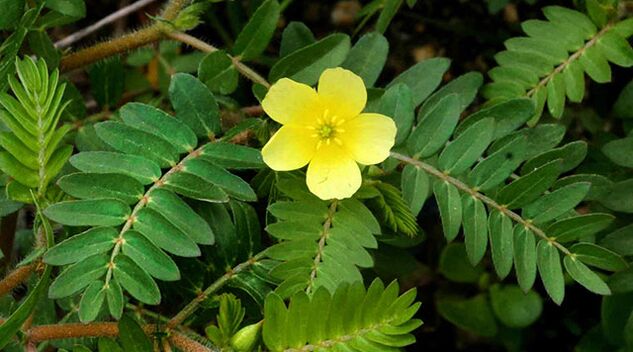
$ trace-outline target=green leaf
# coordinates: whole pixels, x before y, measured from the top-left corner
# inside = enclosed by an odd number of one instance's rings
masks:
[[[543,11],[546,17],[551,21],[557,23],[563,23],[570,24],[576,27],[577,31],[582,32],[585,39],[589,39],[596,33],[597,29],[591,20],[587,16],[580,12],[560,6],[548,6],[543,9]]]
[[[122,97],[124,91],[125,77],[124,67],[119,57],[118,56],[100,61],[92,66],[89,71],[90,81],[93,95],[95,99],[101,107],[115,107]],[[54,0],[62,4],[66,0]],[[75,1],[81,1],[83,4],[83,0],[72,0]]]
[[[113,226],[121,224],[126,221],[130,214],[130,210],[129,206],[119,200],[111,199],[96,199],[94,200],[64,201],[52,205],[44,210],[44,214],[52,220],[70,226]]]
[[[521,224],[517,224],[514,229],[513,243],[514,253],[514,264],[518,283],[524,292],[528,292],[533,285],[536,277],[537,267],[537,255],[534,234],[528,229]]]
[[[445,58],[432,58],[420,62],[405,71],[396,77],[387,87],[388,88],[398,83],[403,83],[408,86],[413,94],[413,102],[416,107],[425,100],[439,85],[445,72],[447,71],[450,64],[450,60]]]
[[[372,283],[367,291],[359,281],[359,283],[340,285],[332,295],[324,289],[317,289],[311,297],[302,292],[292,296],[288,309],[281,297],[274,293],[267,296],[264,307],[263,341],[269,351],[279,352],[291,349],[305,349],[316,344],[324,344],[328,341],[339,341],[336,346],[347,351],[358,350],[367,351],[369,346],[371,351],[390,351],[395,349],[391,346],[403,347],[416,341],[410,333],[422,323],[418,319],[411,319],[419,308],[420,303],[413,303],[416,294],[415,290],[410,290],[398,297],[399,286],[394,282],[386,288],[379,282]],[[287,328],[291,326],[296,327],[292,332]],[[343,339],[343,336],[352,337]]]
[[[574,241],[581,238],[592,235],[608,227],[614,221],[614,216],[609,214],[597,213],[589,214],[577,216],[560,220],[548,226],[545,231],[548,237],[555,239],[558,242],[564,243]]]
[[[0,16],[0,30],[4,30],[12,28],[21,18],[24,11],[25,0],[0,0],[0,6],[3,10]]]
[[[543,305],[541,297],[534,291],[530,291],[525,293],[518,287],[513,285],[503,286],[497,284],[490,287],[490,300],[493,311],[502,323],[507,326],[513,328],[524,328],[534,323],[540,316],[543,309]]]
[[[513,261],[513,235],[512,222],[510,218],[497,210],[492,210],[488,220],[488,230],[490,239],[491,255],[495,270],[499,278],[503,279],[508,275],[512,267]]]
[[[127,352],[144,352],[151,351],[153,348],[150,340],[141,327],[133,318],[125,314],[118,323],[119,337],[123,350]]]
[[[599,244],[604,247],[624,256],[633,255],[633,236],[631,236],[631,230],[633,229],[633,225],[626,225],[628,226],[621,227],[614,231],[609,233],[600,240]]]
[[[52,299],[57,299],[73,295],[104,275],[106,271],[109,260],[109,256],[105,254],[97,254],[74,264],[65,269],[53,282],[50,286],[48,292],[48,297]]]
[[[256,149],[236,144],[218,142],[216,143],[207,143],[202,149],[199,157],[221,167],[229,169],[257,169],[265,167],[260,151]]]
[[[273,35],[275,29],[280,15],[280,8],[277,0],[266,0],[260,5],[239,34],[234,44],[233,51],[235,55],[246,61],[258,57],[264,51]]]
[[[607,285],[596,273],[592,271],[584,264],[574,257],[570,256],[565,256],[563,262],[566,270],[572,278],[590,291],[602,295],[610,295],[611,291]]]
[[[628,180],[621,181],[611,185],[608,191],[598,199],[602,205],[612,210],[629,213],[633,212],[633,187],[630,186],[633,184],[633,179],[626,179]]]
[[[396,14],[402,3],[402,0],[384,0],[380,14],[376,24],[376,31],[382,34],[385,32],[391,21]]]
[[[428,157],[434,154],[441,149],[452,134],[460,115],[460,108],[459,97],[453,94],[447,96],[438,102],[433,109],[424,116],[417,117],[420,121],[418,125],[413,131],[410,136],[407,143],[407,147],[414,155],[418,155],[422,158]]]
[[[274,82],[281,78],[286,77],[305,84],[312,85],[317,82],[321,74],[325,69],[339,66],[346,58],[351,46],[349,36],[339,33],[330,35],[314,43],[297,50],[279,60],[271,69],[269,75],[269,81]]]
[[[558,250],[551,242],[544,240],[539,240],[537,247],[537,265],[540,276],[546,291],[548,294],[556,304],[560,305],[564,299],[565,287],[565,283],[560,259]]]
[[[124,352],[121,348],[114,340],[109,338],[101,337],[98,341],[98,352]]]
[[[466,250],[468,257],[472,265],[478,264],[483,257],[486,251],[488,242],[487,215],[485,207],[481,201],[469,194],[462,195],[462,217],[465,240]]]
[[[120,109],[119,113],[122,119],[126,124],[152,134],[168,142],[180,153],[189,153],[197,146],[197,139],[195,134],[186,124],[166,113],[149,105],[138,103],[128,103]]]
[[[127,255],[118,254],[114,261],[114,270],[113,268],[114,279],[127,291],[135,298],[144,303],[154,305],[159,304],[161,299],[160,292],[156,283],[145,270],[140,267],[131,259]]]
[[[95,320],[100,311],[105,299],[104,283],[101,281],[93,281],[86,289],[80,301],[78,314],[81,322],[87,323]]]
[[[481,190],[485,191],[498,186],[508,179],[516,169],[524,161],[525,149],[528,145],[526,136],[518,135],[511,141],[501,148],[490,155],[482,161],[476,164],[472,171],[468,173],[467,179],[469,184]]]
[[[547,222],[560,216],[571,210],[582,201],[589,190],[591,184],[586,182],[580,182],[565,186],[543,196],[534,202],[524,207],[522,215],[525,219],[529,219],[536,224]]]
[[[622,90],[619,94],[617,99],[613,106],[612,112],[615,117],[622,119],[629,119],[633,118],[633,80],[631,80]]]
[[[450,175],[458,175],[462,173],[475,163],[487,148],[492,140],[494,129],[494,120],[489,118],[477,122],[470,127],[463,133],[449,144],[441,153],[438,160],[438,165],[441,170]]]
[[[179,153],[174,146],[165,140],[150,133],[127,125],[119,122],[107,121],[95,125],[96,134],[109,145],[115,149],[124,153],[139,155],[151,160],[162,167],[167,167],[175,165],[179,159],[178,155]]]
[[[206,221],[193,211],[190,206],[172,192],[164,189],[154,189],[149,195],[150,198],[148,206],[159,213],[168,221],[197,243],[210,245],[214,243],[214,235]]]
[[[581,102],[584,97],[585,89],[585,80],[583,68],[578,60],[570,62],[563,70],[562,74],[564,78],[564,84],[567,96],[570,101],[575,102]]]
[[[176,112],[176,118],[182,121],[186,124],[195,132],[198,137],[208,137],[218,135],[221,131],[221,127],[219,115],[219,108],[213,95],[209,89],[199,80],[191,75],[183,73],[178,73],[172,76],[169,88],[169,94],[170,100]]]
[[[117,199],[127,204],[132,204],[136,203],[143,197],[144,191],[143,185],[138,181],[130,176],[117,174],[76,173],[65,176],[59,179],[58,184],[63,191],[72,196],[81,199],[89,199],[112,198]]]
[[[498,328],[491,308],[486,298],[486,295],[481,294],[469,299],[457,298],[443,297],[437,301],[437,309],[441,316],[457,326],[481,336],[491,337],[497,334]]]
[[[118,233],[113,227],[97,227],[88,230],[82,233],[69,238],[59,243],[54,247],[48,250],[43,257],[44,262],[51,265],[65,265],[81,261],[91,256],[109,251],[115,244]]]
[[[424,115],[431,109],[443,98],[452,94],[456,94],[459,96],[461,104],[461,111],[463,111],[469,105],[470,105],[476,96],[479,88],[483,82],[483,78],[481,74],[477,72],[470,72],[461,76],[460,76],[451,81],[428,98],[421,107],[420,116]],[[512,118],[508,116],[507,118]]]
[[[159,165],[149,159],[140,156],[123,154],[114,152],[98,151],[92,152],[84,152],[74,155],[70,159],[70,163],[76,168],[87,173],[96,173],[105,174],[114,173],[126,175],[133,177],[144,185],[152,183],[158,180],[162,174]]]
[[[386,62],[389,49],[389,44],[386,38],[378,32],[371,32],[362,36],[351,49],[347,57],[341,66],[355,73],[362,78],[367,88],[373,87],[381,72]]]
[[[499,203],[510,209],[520,208],[530,203],[536,199],[553,184],[560,174],[562,159],[556,159],[538,168],[526,175],[514,181],[500,190],[497,197]]]
[[[317,41],[311,31],[304,23],[293,21],[287,25],[282,34],[280,48],[280,57],[283,57]]]
[[[175,262],[154,244],[140,233],[135,231],[126,231],[124,238],[124,242],[122,246],[122,252],[135,262],[152,276],[163,281],[175,281],[180,279],[180,273]]]
[[[575,254],[575,258],[588,265],[601,269],[611,271],[618,271],[626,269],[628,266],[627,262],[618,254],[610,250],[595,244],[587,242],[581,242],[573,245],[570,249],[571,252]]]
[[[120,319],[122,315],[125,301],[124,300],[122,289],[116,280],[111,280],[108,286],[105,290],[108,307],[110,314],[116,319]]]
[[[466,246],[461,243],[449,243],[442,251],[440,256],[438,269],[440,273],[448,279],[455,282],[462,283],[477,283],[484,270],[481,265],[473,266],[467,259]]]
[[[257,199],[255,193],[247,183],[239,177],[232,174],[224,169],[202,159],[195,159],[195,158],[185,162],[183,165],[184,169],[183,171],[195,175],[220,188],[234,198],[246,201],[253,201]],[[170,179],[168,176],[165,183],[168,183]]]
[[[227,202],[229,199],[227,193],[207,180],[193,173],[185,171],[180,171],[168,175],[165,179],[165,184],[164,188],[172,191],[186,197],[211,202]],[[218,169],[228,173],[224,169]]]
[[[447,241],[452,241],[457,235],[461,226],[462,216],[462,204],[459,192],[454,186],[445,181],[434,182],[433,190],[439,208],[442,221],[443,232]]]
[[[585,50],[578,60],[586,73],[595,81],[599,83],[605,83],[611,81],[611,70],[606,58],[605,58],[600,49],[595,46],[591,46]]]
[[[176,255],[186,257],[195,257],[200,255],[200,249],[192,239],[180,229],[170,222],[158,212],[152,209],[146,208],[142,208],[137,214],[136,220],[133,225],[134,229],[141,233],[162,249]]]
[[[71,17],[80,18],[85,17],[86,13],[86,8],[84,0],[45,0],[45,6],[50,9],[58,12],[64,15]]]
[[[602,148],[602,152],[612,161],[616,164],[622,166],[626,167],[633,168],[633,157],[630,152],[633,148],[633,137],[624,138],[613,140],[605,144]]]
[[[423,207],[425,201],[428,197],[431,190],[430,179],[427,173],[418,167],[408,164],[403,169],[401,183],[402,195],[404,199],[409,205],[411,212],[414,216],[417,216]]]
[[[561,172],[567,172],[577,167],[584,160],[587,153],[587,143],[584,141],[573,141],[561,147],[550,150],[539,154],[529,160],[521,167],[521,175],[528,173],[541,166],[553,160],[558,159],[562,159]]]
[[[411,131],[415,117],[414,107],[411,96],[411,92],[407,86],[403,84],[397,84],[386,90],[380,99],[380,103],[378,112],[393,119],[396,125],[397,129],[396,141],[395,144],[398,145],[405,142]]]
[[[565,94],[566,90],[565,83],[565,77],[561,74],[553,74],[546,87],[547,91],[547,103],[549,111],[552,116],[557,119],[561,117],[563,113],[565,104]]]
[[[239,75],[230,57],[225,52],[220,50],[208,54],[200,63],[198,69],[198,78],[213,92],[225,95],[233,93],[237,89],[239,77]]]
[[[633,49],[626,39],[614,31],[606,31],[596,42],[596,47],[599,48],[604,57],[617,65],[625,67],[629,67],[633,65]]]

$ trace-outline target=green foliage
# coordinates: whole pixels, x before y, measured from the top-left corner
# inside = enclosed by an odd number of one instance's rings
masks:
[[[282,179],[276,184],[280,191],[293,200],[277,201],[268,207],[268,212],[279,221],[267,225],[266,231],[280,242],[268,248],[266,254],[269,258],[282,261],[272,269],[271,275],[283,280],[276,291],[281,297],[289,297],[299,291],[313,292],[321,286],[333,293],[339,285],[346,282],[351,283],[363,281],[359,269],[373,266],[373,259],[366,249],[378,247],[374,235],[381,234],[380,225],[366,206],[356,199],[328,202],[320,200],[309,193],[303,181],[295,179]]]
[[[15,180],[8,185],[8,193],[11,198],[24,202],[30,202],[31,196],[28,189],[34,189],[37,194],[42,195],[46,192],[48,183],[57,175],[72,152],[72,146],[63,144],[63,138],[70,126],[56,128],[61,116],[68,103],[63,101],[65,84],[59,82],[59,70],[49,73],[46,63],[42,60],[35,61],[28,57],[23,60],[16,61],[17,79],[11,75],[8,80],[13,96],[6,93],[0,93],[0,104],[5,110],[0,111],[0,118],[10,131],[0,133],[0,144],[4,149],[0,154],[0,169]]]
[[[0,253],[0,265],[37,268],[18,290],[0,298],[0,350],[20,351],[33,330],[59,328],[54,324],[118,320],[118,337],[29,340],[33,348],[84,352],[214,349],[230,351],[400,351],[415,342],[414,334],[428,340],[449,331],[450,346],[468,349],[474,340],[484,348],[531,349],[538,345],[527,338],[538,335],[552,348],[572,345],[563,336],[582,336],[577,351],[633,349],[633,230],[628,213],[633,213],[632,85],[625,69],[633,66],[633,21],[624,4],[614,0],[581,0],[579,11],[532,1],[461,2],[455,14],[451,4],[396,0],[307,4],[287,0],[167,2],[166,7],[181,7],[173,16],[153,16],[156,24],[87,50],[60,49],[59,38],[80,28],[63,26],[91,14],[83,0],[0,1],[0,115],[0,193],[1,237],[14,247]],[[388,115],[398,127],[390,158],[376,165],[360,165],[363,186],[351,198],[323,201],[306,188],[304,171],[280,172],[267,168],[260,151],[279,127],[259,106],[271,85],[285,77],[314,87],[324,70],[339,66],[356,73],[368,88],[365,112]],[[601,296],[601,321],[589,329],[585,324],[598,309],[572,306],[582,289]],[[430,302],[424,314],[436,317],[420,336],[415,288],[400,294],[401,288],[420,287]],[[493,56],[490,49],[519,27],[513,17],[532,18],[540,5],[546,19],[531,19],[519,24],[526,36],[505,40],[505,50]],[[109,324],[64,325],[59,337],[71,330],[115,328]],[[562,303],[573,319],[550,319]],[[564,321],[552,334],[542,334],[541,315],[549,326]],[[191,35],[208,31],[216,50]],[[87,73],[59,74],[84,65]],[[468,333],[451,332],[445,322]],[[498,66],[483,73],[494,59]],[[96,38],[84,38],[77,49]]]
[[[560,118],[563,114],[566,99],[572,102],[581,102],[585,94],[585,73],[593,80],[599,83],[611,82],[611,69],[608,62],[628,68],[633,65],[633,49],[626,40],[631,34],[624,22],[606,21],[606,10],[595,5],[596,1],[588,1],[591,18],[580,12],[557,6],[544,7],[543,11],[547,20],[529,20],[522,23],[522,29],[529,36],[512,38],[504,42],[506,49],[495,56],[498,66],[488,72],[493,81],[484,87],[482,94],[492,102],[497,102],[518,97],[529,97],[537,108],[529,122],[532,126],[538,122],[546,105],[549,112],[554,118]]]
[[[63,176],[58,183],[60,189],[80,200],[68,200],[51,205],[44,212],[53,220],[70,226],[95,226],[81,234],[71,237],[46,253],[44,261],[53,265],[70,265],[58,276],[49,289],[49,298],[63,298],[85,290],[79,312],[82,321],[94,320],[102,305],[106,301],[111,315],[117,317],[121,315],[122,288],[140,301],[149,304],[159,304],[160,292],[154,280],[172,281],[180,279],[180,272],[176,264],[165,252],[180,256],[192,257],[200,255],[199,244],[209,245],[214,243],[214,232],[207,222],[184,201],[183,197],[209,202],[227,202],[229,197],[246,200],[255,200],[256,196],[248,184],[224,168],[258,168],[261,164],[261,157],[257,151],[237,146],[227,147],[220,143],[199,143],[194,128],[203,132],[212,130],[214,116],[194,114],[208,106],[217,106],[210,92],[202,94],[213,101],[191,100],[178,91],[178,80],[201,82],[190,76],[174,77],[172,100],[177,112],[174,117],[153,107],[138,103],[130,103],[120,109],[121,122],[113,121],[99,123],[95,127],[98,136],[117,152],[96,151],[79,153],[71,158],[70,163],[81,172]],[[183,115],[178,111],[193,104]]]
[[[324,288],[317,289],[310,298],[305,292],[298,292],[293,295],[287,307],[279,295],[273,294],[267,296],[264,315],[263,337],[266,347],[272,351],[297,351],[318,348],[322,350],[381,351],[396,349],[413,343],[414,337],[409,333],[422,324],[420,320],[412,318],[421,305],[413,302],[416,295],[416,290],[410,290],[399,296],[399,288],[397,283],[393,282],[385,288],[380,280],[374,280],[366,291],[362,283],[344,284],[338,287],[333,293]]]
[[[423,105],[417,123],[406,143],[408,151],[424,163],[395,156],[409,164],[402,174],[403,182],[414,182],[417,173],[424,172],[434,180],[432,188],[439,210],[445,237],[448,241],[455,240],[463,227],[465,252],[472,265],[476,265],[482,260],[490,243],[492,262],[499,278],[506,277],[514,265],[518,284],[527,293],[532,287],[539,272],[548,294],[560,305],[564,296],[564,283],[563,268],[575,280],[590,290],[600,294],[611,294],[601,277],[585,265],[592,265],[602,270],[619,271],[626,267],[625,262],[616,254],[596,244],[568,246],[558,244],[576,241],[604,229],[613,218],[606,214],[579,215],[574,212],[575,207],[588,197],[592,184],[588,182],[556,182],[561,174],[575,168],[584,158],[587,152],[586,144],[578,142],[555,148],[562,138],[560,125],[539,125],[539,131],[527,129],[515,131],[533,115],[531,104],[523,98],[502,101],[474,113],[457,126],[459,116],[466,106],[461,104],[459,93],[441,94],[452,90],[447,86],[431,96]],[[421,193],[422,201],[426,196],[429,182],[423,179],[420,187],[410,186],[402,188],[405,199],[412,199],[414,192]],[[574,246],[587,252],[586,256],[575,254]],[[461,274],[448,274],[458,281],[463,281]],[[516,120],[501,118],[511,112]],[[423,206],[418,202],[415,209]],[[491,333],[495,330],[490,328],[486,332]],[[565,265],[561,265],[561,254]],[[471,99],[469,94],[465,104]]]

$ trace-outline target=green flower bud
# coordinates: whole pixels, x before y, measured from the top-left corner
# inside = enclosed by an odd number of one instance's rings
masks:
[[[239,352],[248,352],[253,351],[256,347],[260,339],[261,331],[263,320],[258,323],[246,326],[239,330],[230,340],[230,344],[232,348]]]

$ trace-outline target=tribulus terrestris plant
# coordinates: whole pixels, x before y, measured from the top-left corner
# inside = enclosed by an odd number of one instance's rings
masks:
[[[550,1],[471,1],[389,0],[324,2],[261,0],[235,1],[187,0],[108,2],[85,0],[0,0],[0,185],[0,270],[0,348],[4,351],[272,351],[531,350],[624,351],[633,348],[633,225],[629,214],[633,212],[633,92],[632,3],[624,0],[582,0],[561,4]]]

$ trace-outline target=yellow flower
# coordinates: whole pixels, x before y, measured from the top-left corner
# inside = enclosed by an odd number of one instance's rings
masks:
[[[272,119],[283,125],[272,137],[262,150],[263,159],[268,166],[277,171],[287,171],[297,169],[309,164],[307,171],[307,184],[310,191],[322,199],[342,199],[351,197],[359,188],[362,180],[358,163],[368,165],[380,163],[386,159],[395,142],[396,128],[394,121],[386,116],[374,113],[362,113],[367,99],[366,88],[361,78],[350,71],[340,68],[326,69],[319,79],[318,92],[309,86],[286,78],[281,79],[272,86],[262,102],[263,109]]]

